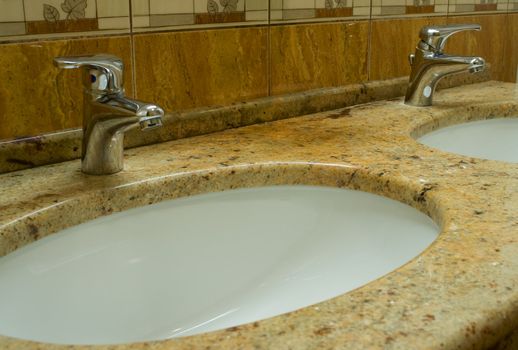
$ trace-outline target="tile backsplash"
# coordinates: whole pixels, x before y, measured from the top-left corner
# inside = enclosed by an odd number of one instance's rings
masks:
[[[212,105],[226,105],[245,100],[323,87],[337,86],[409,75],[408,54],[412,52],[418,39],[418,31],[424,25],[468,22],[482,24],[482,32],[458,35],[451,38],[446,51],[455,54],[481,55],[491,64],[494,79],[516,82],[518,59],[518,41],[509,39],[515,37],[518,29],[518,0],[0,0],[0,140],[26,137],[81,126],[81,85],[78,72],[60,72],[51,64],[54,56],[109,53],[122,57],[126,66],[125,77],[127,95],[161,104],[168,112]]]

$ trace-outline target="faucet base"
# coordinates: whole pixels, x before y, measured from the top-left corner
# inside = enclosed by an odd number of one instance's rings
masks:
[[[95,130],[90,133],[90,139],[85,138],[83,141],[83,150],[82,164],[81,168],[82,172],[91,175],[107,175],[116,173],[123,170],[123,142],[124,134],[118,131],[115,135],[106,134],[106,132],[95,132]],[[100,125],[98,123],[93,129],[101,129],[95,127]]]

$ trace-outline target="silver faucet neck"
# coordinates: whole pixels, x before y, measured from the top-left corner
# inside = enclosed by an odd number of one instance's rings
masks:
[[[447,40],[450,36],[461,31],[472,30],[480,30],[480,26],[470,24],[464,25],[437,26],[427,26],[422,28],[420,32],[420,40],[416,48],[415,53],[410,55],[409,59],[412,70],[410,75],[409,82],[405,98],[405,104],[416,106],[430,106],[436,86],[439,80],[448,75],[466,72],[475,73],[481,71],[485,68],[485,62],[483,58],[479,57],[457,56],[444,54],[443,50]]]

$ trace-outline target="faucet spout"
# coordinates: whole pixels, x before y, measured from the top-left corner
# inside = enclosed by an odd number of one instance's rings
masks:
[[[142,131],[153,129],[162,126],[162,118],[164,115],[164,110],[160,107],[154,104],[144,102],[127,98],[120,94],[112,96],[106,96],[97,101],[98,107],[102,109],[104,106],[107,111],[111,110],[115,115],[119,113],[124,116],[128,117],[135,116],[137,119],[127,120],[121,119],[121,126],[125,131],[130,129],[139,125]]]
[[[141,130],[145,131],[154,129],[162,126],[162,118],[164,115],[164,111],[159,107],[155,105],[151,104],[146,104],[143,109],[136,113],[139,118],[139,123]]]
[[[431,106],[433,94],[439,80],[446,76],[464,72],[475,73],[479,72],[485,69],[485,60],[480,57],[452,56],[443,54],[441,55],[423,55],[414,61],[414,65],[410,78],[408,87],[405,98],[405,103],[414,106]]]
[[[430,65],[438,65],[442,66],[441,72],[442,76],[458,73],[462,72],[467,71],[471,73],[475,73],[481,71],[485,69],[485,61],[482,57],[459,56],[454,56],[448,55],[442,54],[444,55],[438,55],[434,57],[427,58]]]

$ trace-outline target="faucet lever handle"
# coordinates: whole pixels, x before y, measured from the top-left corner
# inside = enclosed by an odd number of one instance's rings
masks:
[[[431,48],[432,51],[436,53],[442,53],[447,40],[450,36],[456,33],[464,31],[473,30],[477,31],[481,30],[481,26],[477,24],[457,24],[455,25],[433,26],[426,26],[421,29],[420,34],[420,39]]]
[[[105,54],[96,54],[98,55],[84,56],[58,57],[54,58],[54,65],[59,68],[66,69],[72,69],[83,68],[87,69],[87,78],[84,83],[90,88],[99,92],[110,94],[111,93],[118,93],[123,91],[123,63],[121,59],[116,56]]]

